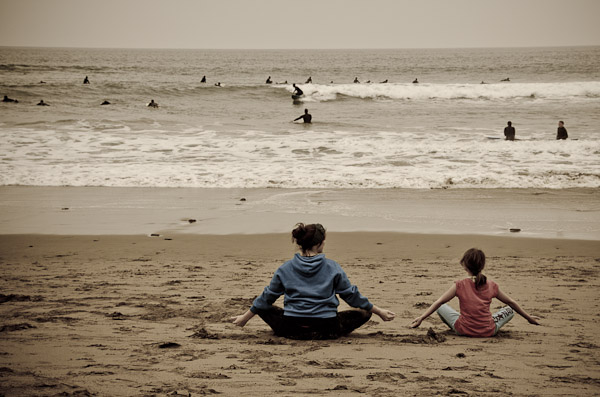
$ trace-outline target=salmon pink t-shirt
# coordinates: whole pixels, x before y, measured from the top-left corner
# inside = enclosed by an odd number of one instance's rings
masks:
[[[456,295],[459,299],[460,309],[460,315],[454,325],[458,334],[462,335],[480,337],[486,337],[493,336],[495,332],[495,324],[490,311],[490,304],[493,298],[497,297],[498,293],[498,285],[491,280],[487,280],[486,284],[477,289],[474,282],[469,278],[456,281]]]

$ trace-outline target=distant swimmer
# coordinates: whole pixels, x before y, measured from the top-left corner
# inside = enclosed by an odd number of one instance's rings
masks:
[[[507,128],[506,126],[504,130],[505,140],[507,140],[514,141],[516,132],[514,127],[512,127],[512,122],[510,121],[507,122]]]
[[[214,84],[216,85],[214,86],[221,87],[222,87],[220,82],[218,82]]]
[[[304,94],[302,90],[294,83],[293,85],[294,89],[293,95],[302,96]]]
[[[103,105],[110,105],[111,103],[109,101],[105,100],[100,104]]]
[[[371,83],[371,81],[369,80],[367,80],[366,83]]]
[[[271,76],[269,76],[266,81],[266,84],[272,84]]]
[[[502,82],[510,82],[510,78],[507,77],[507,78],[500,80]]]
[[[146,105],[149,107],[158,108],[159,106],[153,99]]]
[[[385,80],[380,82],[381,84],[388,83],[388,79]]]
[[[415,84],[418,84],[419,82],[417,78],[415,78],[415,80],[411,83]]]
[[[84,84],[90,84],[90,82],[88,78],[88,76],[85,76],[83,83]]]
[[[43,99],[36,105],[39,106],[50,106],[49,104],[45,103]]]
[[[559,120],[558,125],[556,140],[565,140],[568,138],[568,134],[566,129],[564,126],[564,122]]]
[[[360,83],[360,82],[357,77],[355,77],[354,82],[355,83]]]
[[[312,83],[312,78],[310,75],[309,78],[306,80],[305,84],[309,84]]]
[[[293,120],[294,121],[296,121],[300,119],[303,119],[303,122],[306,123],[311,123],[312,117],[308,112],[308,109],[305,109],[304,114]]]
[[[3,102],[7,102],[18,103],[18,100],[10,98],[9,98],[5,95],[2,101]]]
[[[483,81],[482,80],[480,84],[488,84],[486,83]]]
[[[39,84],[46,84],[46,82],[44,81],[40,81]]]
[[[206,76],[204,75],[201,80],[201,83],[206,83]]]

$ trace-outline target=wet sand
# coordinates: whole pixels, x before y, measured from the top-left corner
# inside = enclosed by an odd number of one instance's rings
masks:
[[[517,396],[591,396],[600,394],[600,313],[598,300],[600,249],[598,241],[540,239],[513,237],[329,231],[325,253],[341,263],[353,283],[377,305],[397,312],[397,320],[385,323],[375,317],[352,335],[333,341],[294,341],[275,337],[259,318],[255,318],[243,329],[228,324],[228,317],[243,313],[268,282],[274,270],[295,251],[288,234],[206,235],[164,232],[159,236],[132,235],[4,234],[0,236],[0,320],[0,394],[8,396],[97,395],[101,396],[232,395],[430,396],[434,395]],[[457,262],[463,252],[474,245],[483,249],[489,258],[485,273],[529,312],[542,317],[542,326],[532,326],[517,315],[495,338],[473,339],[452,335],[438,318],[432,316],[418,329],[407,329],[407,324],[463,274]],[[501,305],[495,300],[492,310]]]
[[[39,187],[0,186],[0,234],[73,234],[77,235],[146,234],[169,232],[201,234],[232,234],[287,233],[298,221],[323,223],[330,231],[402,232],[406,233],[512,235],[509,229],[519,229],[519,237],[534,237],[600,240],[600,189],[451,189],[447,190],[387,189],[226,189],[182,188]]]

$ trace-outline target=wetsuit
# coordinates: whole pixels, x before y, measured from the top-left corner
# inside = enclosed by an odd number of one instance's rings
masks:
[[[302,118],[305,124],[306,123],[311,123],[312,117],[310,114],[306,113],[293,120],[295,121],[298,120]]]
[[[506,138],[506,140],[511,140],[511,141],[515,139],[515,128],[511,126],[507,126],[504,130],[504,134]]]
[[[558,127],[556,139],[559,140],[564,140],[568,138],[568,134],[566,129],[563,125],[563,127]]]

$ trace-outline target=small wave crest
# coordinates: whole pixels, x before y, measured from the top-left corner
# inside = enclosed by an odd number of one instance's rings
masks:
[[[600,82],[572,82],[568,83],[529,83],[473,84],[397,84],[390,83],[382,84],[338,84],[326,85],[312,84],[302,85],[301,87],[308,101],[330,101],[342,99],[346,97],[364,99],[422,100],[436,99],[451,100],[510,100],[524,98],[549,99],[600,98]],[[286,87],[288,91],[292,92],[292,88]]]

